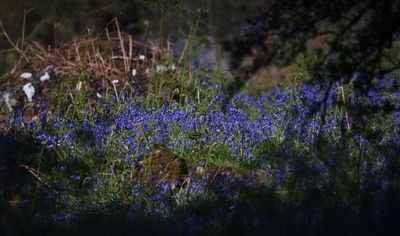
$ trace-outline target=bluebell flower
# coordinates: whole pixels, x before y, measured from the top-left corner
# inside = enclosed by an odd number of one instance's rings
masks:
[[[66,220],[66,215],[64,214],[58,214],[55,216],[55,220],[58,222],[65,222]]]
[[[48,138],[49,137],[45,134],[40,134],[42,135],[39,135],[35,138],[38,140],[42,142],[43,141],[47,140]]]
[[[82,121],[82,128],[84,132],[88,132],[90,129],[90,124],[88,120],[86,119]]]
[[[75,181],[78,181],[82,178],[80,176],[76,175],[72,175],[71,178],[72,179]]]

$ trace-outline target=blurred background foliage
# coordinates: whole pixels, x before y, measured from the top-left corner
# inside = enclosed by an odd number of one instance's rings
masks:
[[[170,0],[166,1],[154,0],[117,0],[113,1],[103,0],[60,0],[56,1],[42,0],[5,0],[0,2],[0,19],[7,33],[14,42],[20,40],[22,35],[24,10],[28,11],[25,32],[25,40],[31,42],[35,41],[45,46],[55,47],[67,42],[74,36],[101,32],[114,17],[118,18],[122,31],[132,34],[137,40],[146,36],[155,41],[159,40],[159,36],[166,37],[172,33],[184,36],[193,26],[197,25],[197,35],[201,37],[207,42],[211,41],[215,43],[230,37],[235,29],[242,25],[247,17],[258,12],[261,5],[267,4],[256,0],[242,1],[235,1],[223,0],[219,1],[205,0],[196,0],[192,1],[184,0]],[[0,34],[0,74],[9,71],[18,58],[13,52],[5,51],[11,47],[5,36]]]
[[[226,49],[232,54],[231,70],[236,71],[236,82],[231,84],[232,89],[228,90],[231,94],[235,94],[235,87],[242,88],[247,79],[266,65],[273,65],[279,68],[290,66],[302,55],[311,78],[328,85],[338,82],[354,85],[354,89],[365,94],[377,80],[381,80],[393,75],[398,77],[400,66],[399,50],[400,20],[400,2],[393,0],[372,0],[358,1],[354,0],[344,1],[339,0],[325,1],[314,1],[302,0],[296,1],[282,0],[276,1],[262,9],[263,13],[256,16],[249,17],[247,24],[242,27],[240,33],[235,35],[233,39],[225,43]]]

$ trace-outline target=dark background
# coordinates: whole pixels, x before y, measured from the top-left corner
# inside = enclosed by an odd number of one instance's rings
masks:
[[[14,42],[21,38],[23,25],[24,10],[28,11],[26,22],[25,39],[30,42],[35,41],[45,46],[58,46],[68,41],[74,36],[91,33],[97,33],[103,30],[114,17],[118,18],[122,31],[132,34],[137,39],[142,38],[146,31],[146,36],[154,40],[159,37],[161,29],[161,36],[166,37],[171,33],[184,35],[189,33],[191,28],[198,24],[198,36],[203,37],[206,42],[211,40],[216,43],[227,39],[245,23],[246,18],[260,13],[266,3],[262,1],[253,0],[243,1],[236,1],[222,0],[218,1],[208,0],[196,0],[192,1],[178,0],[159,1],[147,0],[135,0],[131,1],[123,0],[108,1],[104,0],[59,0],[55,1],[45,0],[1,0],[0,5],[0,18],[7,33]],[[15,58],[12,54],[3,51],[0,55],[0,72],[4,73],[11,68]],[[5,37],[0,36],[0,51],[11,47]]]
[[[291,65],[300,56],[304,57],[304,63],[312,78],[329,85],[336,81],[349,83],[360,77],[355,87],[361,91],[367,91],[375,79],[381,79],[388,75],[398,75],[400,64],[399,42],[400,36],[400,2],[395,0],[369,0],[361,1],[351,0],[347,1],[337,0],[328,1],[318,0],[281,1],[237,0],[233,1],[225,0],[134,0],[130,1],[124,0],[109,1],[101,0],[60,0],[56,1],[44,0],[1,0],[0,5],[0,19],[11,39],[14,43],[21,39],[24,11],[28,11],[25,30],[25,42],[38,42],[44,46],[55,47],[67,42],[76,35],[93,34],[100,32],[114,17],[118,18],[122,30],[133,35],[138,40],[164,41],[171,33],[180,36],[186,37],[196,28],[196,36],[207,43],[221,45],[223,50],[230,54],[230,69],[234,76],[234,81],[228,88],[228,98],[232,96],[261,68],[271,65],[281,68]],[[5,51],[11,47],[4,36],[0,35],[0,74],[9,71],[17,60],[17,52]]]

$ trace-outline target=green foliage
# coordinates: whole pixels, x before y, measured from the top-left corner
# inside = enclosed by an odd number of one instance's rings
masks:
[[[63,77],[60,81],[70,80],[83,82],[81,86],[66,95],[62,88],[56,94],[59,101],[68,96],[70,104],[47,118],[42,116],[34,129],[21,126],[21,116],[11,119],[16,125],[0,135],[0,166],[14,167],[23,165],[26,172],[0,172],[8,182],[4,193],[0,190],[0,206],[8,212],[0,215],[0,219],[24,219],[22,211],[12,205],[22,206],[17,195],[21,191],[23,200],[32,200],[32,212],[40,211],[37,219],[47,218],[52,223],[61,211],[65,221],[72,222],[74,214],[85,215],[95,214],[127,217],[135,222],[152,222],[152,217],[177,221],[192,213],[214,222],[212,227],[202,225],[199,232],[228,232],[233,229],[246,229],[234,223],[239,218],[247,228],[253,228],[258,217],[266,219],[268,228],[274,222],[281,222],[289,215],[285,222],[294,227],[307,227],[307,223],[320,224],[335,207],[352,206],[350,212],[357,215],[372,208],[368,204],[387,192],[382,188],[373,189],[384,180],[396,190],[399,163],[397,159],[396,147],[380,146],[380,142],[396,135],[397,126],[395,114],[381,111],[365,119],[351,120],[351,129],[339,124],[325,130],[326,122],[314,127],[309,124],[319,124],[321,112],[334,122],[346,124],[343,115],[354,115],[356,110],[348,109],[347,104],[357,94],[351,85],[338,87],[332,98],[332,104],[324,112],[316,101],[323,93],[319,87],[316,92],[300,86],[311,80],[309,65],[317,60],[316,54],[298,54],[290,68],[290,75],[279,89],[282,95],[265,94],[265,100],[239,95],[232,101],[228,111],[222,112],[222,89],[221,70],[196,63],[199,52],[192,45],[198,45],[195,26],[178,57],[165,53],[157,63],[148,67],[148,81],[141,94],[126,82],[108,84],[104,97],[95,98],[88,87],[92,79],[85,70],[75,78]],[[188,178],[170,188],[176,177],[186,177],[176,160],[184,162],[189,170],[210,170],[211,179],[204,183],[200,178]],[[266,119],[272,122],[264,123],[272,132],[265,132],[266,138],[250,142],[250,135],[263,127],[253,128]],[[191,119],[175,118],[174,122],[164,122],[164,113],[179,111]],[[231,119],[226,127],[206,127],[216,119]],[[154,151],[169,145],[167,156],[155,156]],[[35,190],[33,194],[22,189],[21,185],[26,183]],[[234,178],[232,183],[220,176],[221,171]],[[382,168],[381,163],[387,157],[388,169]],[[232,184],[238,180],[246,182],[240,185]],[[389,102],[394,104],[399,101],[394,97]],[[225,135],[232,130],[237,130],[233,135]],[[206,188],[195,188],[205,183]],[[210,118],[209,124],[203,121]],[[216,116],[209,116],[212,111]]]

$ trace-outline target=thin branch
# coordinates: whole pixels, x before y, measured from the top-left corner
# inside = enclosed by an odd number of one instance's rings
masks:
[[[30,62],[29,58],[26,56],[25,52],[20,49],[11,39],[5,29],[4,26],[0,20],[0,27],[3,34],[6,38],[9,43],[15,50],[19,52],[21,56],[25,58],[28,62]]]
[[[53,188],[46,182],[40,177],[40,173],[37,173],[37,171],[31,167],[30,167],[26,165],[21,164],[19,165],[18,166],[27,170],[31,174],[38,180],[51,190],[57,194],[58,194],[58,191],[57,191]]]

